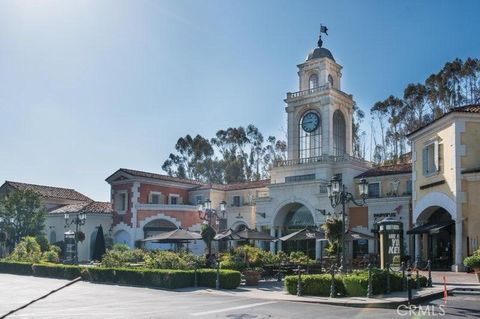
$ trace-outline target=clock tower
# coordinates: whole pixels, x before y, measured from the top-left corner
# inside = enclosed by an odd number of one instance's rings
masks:
[[[318,42],[318,46],[309,53],[304,63],[298,65],[299,91],[292,93],[288,92],[285,101],[287,105],[286,110],[288,117],[288,160],[311,161],[317,158],[325,158],[330,156],[341,157],[352,154],[352,131],[353,101],[352,96],[341,91],[341,66],[337,64],[331,52],[327,49],[322,47],[321,37]]]

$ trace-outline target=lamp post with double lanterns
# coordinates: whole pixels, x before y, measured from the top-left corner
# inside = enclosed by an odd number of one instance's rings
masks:
[[[363,206],[365,202],[368,197],[368,183],[365,179],[361,179],[358,185],[359,187],[359,193],[361,198],[361,202],[357,202],[354,197],[352,193],[346,191],[346,186],[342,182],[337,176],[333,176],[330,182],[327,186],[327,194],[330,200],[332,208],[334,208],[341,204],[342,206],[342,242],[341,253],[342,251],[341,260],[341,272],[346,272],[346,256],[345,245],[346,247],[345,236],[346,227],[345,223],[346,217],[346,212],[345,208],[347,203],[351,202],[358,206]]]
[[[220,228],[220,221],[225,219],[225,215],[226,211],[225,209],[226,205],[225,201],[220,202],[220,209],[219,213],[216,209],[212,209],[211,202],[208,198],[203,204],[198,204],[198,214],[200,219],[204,221],[203,223],[209,225],[213,227],[214,225],[217,230]]]
[[[87,216],[85,212],[81,212],[81,213],[75,215],[75,217],[70,220],[70,215],[67,213],[64,214],[65,224],[64,228],[70,228],[70,226],[74,224],[75,226],[74,243],[75,241],[74,262],[76,264],[78,264],[78,235],[80,226],[81,226],[85,225]]]

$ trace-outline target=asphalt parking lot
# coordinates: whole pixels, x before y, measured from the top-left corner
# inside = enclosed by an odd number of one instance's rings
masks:
[[[399,315],[395,309],[380,309],[356,308],[253,298],[241,298],[234,296],[213,295],[202,289],[189,292],[181,292],[144,288],[97,284],[80,281],[48,296],[8,316],[7,318],[243,318],[381,318],[400,318],[411,317],[405,310]],[[0,318],[10,311],[67,283],[67,281],[52,279],[0,274]],[[445,310],[445,317],[473,318],[480,316],[479,304],[480,299],[478,295],[451,297]],[[440,300],[429,304],[431,309],[436,309],[438,317]]]

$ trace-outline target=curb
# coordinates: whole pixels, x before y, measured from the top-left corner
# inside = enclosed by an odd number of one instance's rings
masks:
[[[67,287],[76,283],[77,282],[82,280],[82,277],[79,277],[72,280],[64,285],[49,292],[17,308],[12,310],[5,314],[0,316],[0,319],[6,318],[8,316],[13,314],[18,311],[23,309],[34,303],[51,295]]]

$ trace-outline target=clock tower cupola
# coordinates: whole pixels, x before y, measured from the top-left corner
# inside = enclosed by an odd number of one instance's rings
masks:
[[[352,130],[353,102],[352,95],[344,93],[341,89],[342,66],[336,62],[330,50],[322,47],[323,43],[320,35],[316,48],[309,52],[305,61],[298,65],[299,91],[287,94],[285,101],[287,105],[286,110],[288,117],[288,160],[315,161],[329,156],[338,157],[343,157],[347,155],[352,155]],[[323,25],[320,32],[326,34],[327,30]]]

